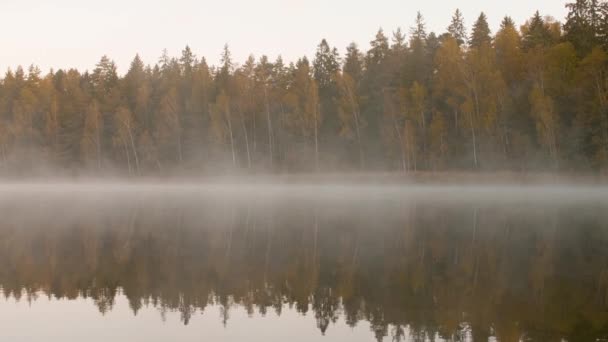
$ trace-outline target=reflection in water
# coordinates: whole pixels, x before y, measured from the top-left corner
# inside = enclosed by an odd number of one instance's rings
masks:
[[[270,196],[213,196],[203,193],[178,194],[169,192],[156,194],[80,195],[38,194],[2,196],[0,200],[0,285],[7,298],[35,302],[40,296],[93,301],[102,314],[110,312],[123,295],[134,315],[146,307],[154,307],[163,318],[167,313],[178,312],[184,324],[196,324],[195,316],[206,310],[219,310],[222,322],[229,330],[232,313],[244,311],[253,316],[296,311],[314,319],[317,328],[324,333],[342,319],[350,326],[368,324],[377,340],[442,339],[484,341],[493,336],[501,341],[565,339],[587,341],[608,335],[608,204],[597,200],[568,202],[476,200],[444,201],[395,196],[362,196],[358,200],[339,195],[322,198]]]

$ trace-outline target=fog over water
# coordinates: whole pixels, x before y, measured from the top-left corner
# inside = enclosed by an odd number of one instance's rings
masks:
[[[34,181],[0,182],[0,197],[9,195],[52,195],[56,196],[69,195],[87,195],[103,197],[124,196],[150,196],[154,197],[172,195],[186,199],[191,196],[210,196],[233,197],[237,199],[245,199],[251,197],[274,199],[316,198],[358,200],[376,196],[386,199],[398,199],[440,201],[484,200],[495,201],[531,200],[546,201],[600,201],[608,199],[608,187],[600,184],[587,185],[567,184],[510,184],[506,183],[488,184],[461,184],[451,183],[439,185],[433,184],[416,184],[364,182],[360,184],[349,182],[330,183],[305,181],[292,183],[285,181],[207,181],[103,181],[58,181],[52,182]]]
[[[375,183],[354,184],[275,180],[254,183],[249,181],[165,182],[20,182],[0,184],[0,286],[5,298],[0,303],[3,336],[15,341],[47,340],[52,341],[78,340],[161,341],[169,337],[185,341],[208,339],[228,341],[247,340],[260,341],[289,339],[295,341],[487,340],[540,339],[585,340],[608,337],[608,193],[605,187],[566,185],[418,185]],[[75,324],[59,324],[67,319]]]

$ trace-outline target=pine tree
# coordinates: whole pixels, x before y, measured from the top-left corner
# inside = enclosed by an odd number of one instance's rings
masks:
[[[139,55],[137,54],[134,58],[130,65],[130,67],[123,80],[123,86],[127,102],[130,110],[133,111],[136,109],[139,89],[144,85],[146,77],[144,68],[144,64]]]
[[[339,70],[340,66],[339,61],[339,57],[336,49],[330,47],[327,41],[324,38],[318,46],[313,63],[313,71],[314,77],[321,91],[327,91],[332,85],[332,75]]]
[[[371,47],[366,56],[366,67],[369,69],[382,63],[387,56],[389,52],[389,46],[388,39],[384,33],[381,27],[376,34],[375,39],[370,42]]]
[[[410,33],[413,41],[415,40],[420,41],[425,41],[427,37],[426,34],[426,25],[424,21],[424,19],[421,13],[417,11],[417,14],[415,22],[415,26],[410,29]]]
[[[193,66],[197,63],[196,58],[196,57],[193,53],[188,45],[187,45],[182,52],[182,55],[179,60],[182,71],[185,75],[190,75],[192,72]],[[227,48],[227,44],[225,47],[225,54],[227,49]]]
[[[363,54],[359,51],[358,47],[355,43],[351,43],[347,48],[346,55],[344,59],[343,72],[349,74],[351,78],[355,81],[355,84],[359,84],[363,75]]]
[[[516,28],[514,23],[510,17],[505,17],[502,22],[500,28],[495,37],[495,44],[497,63],[504,78],[510,86],[516,86],[520,80],[524,71],[523,54],[520,48],[521,44],[521,38]]]
[[[407,49],[406,38],[400,27],[395,31],[393,32],[391,49],[393,52],[398,54],[402,53]]]
[[[431,63],[428,59],[427,40],[427,36],[424,19],[419,11],[416,18],[415,26],[411,28],[409,48],[409,54],[406,63],[406,72],[405,74],[410,76],[405,83],[409,85],[415,82],[422,84],[426,84],[429,73],[428,72]]]
[[[479,48],[484,45],[491,44],[492,39],[491,38],[491,32],[488,24],[486,15],[482,12],[473,26],[472,33],[469,42],[470,48]]]
[[[118,77],[115,63],[108,58],[108,57],[104,55],[96,66],[91,76],[92,84],[93,85],[95,94],[98,96],[98,99],[103,99],[107,97],[112,89],[116,85],[118,81]]]
[[[268,146],[268,156],[270,164],[270,167],[273,167],[274,161],[274,137],[273,112],[271,108],[271,102],[274,100],[271,96],[272,86],[272,72],[273,66],[268,60],[267,56],[262,56],[259,61],[256,70],[256,78],[261,87],[261,92],[260,96],[263,100],[263,106],[265,114]]]
[[[544,21],[540,15],[538,10],[529,22],[523,35],[522,43],[524,50],[527,50],[538,47],[544,47],[553,44],[551,34]]]
[[[566,21],[563,26],[565,33],[564,38],[575,46],[579,56],[583,56],[590,52],[594,45],[596,45],[601,35],[602,22],[602,18],[606,18],[606,13],[601,13],[601,10],[606,6],[604,2],[601,6],[597,0],[577,0],[574,2],[565,4],[568,11]]]
[[[447,29],[448,33],[455,38],[459,46],[465,44],[468,40],[466,29],[463,16],[459,9],[456,9],[451,22]]]
[[[313,63],[313,74],[316,85],[314,91],[318,91],[318,101],[320,105],[319,113],[314,117],[318,118],[323,117],[323,121],[317,120],[315,126],[317,131],[321,131],[328,134],[327,136],[332,137],[328,132],[336,132],[339,126],[339,122],[336,103],[335,100],[338,95],[337,87],[334,76],[340,69],[340,58],[337,48],[331,48],[324,38],[317,49]],[[316,134],[315,138],[316,146],[318,147],[319,134]],[[316,156],[317,166],[319,161],[319,156],[317,152]],[[314,92],[311,88],[310,93]],[[324,125],[321,125],[322,121]]]

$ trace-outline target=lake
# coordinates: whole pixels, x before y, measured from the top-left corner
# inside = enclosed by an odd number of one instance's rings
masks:
[[[0,285],[3,295],[0,301],[1,340],[12,341],[434,341],[538,340],[599,341],[608,339],[608,190],[602,187],[566,186],[457,186],[285,184],[158,183],[154,185],[118,183],[62,184],[21,184],[0,185]]]

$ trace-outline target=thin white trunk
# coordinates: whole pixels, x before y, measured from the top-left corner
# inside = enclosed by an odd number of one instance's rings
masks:
[[[353,95],[353,91],[348,85],[346,86],[349,99],[351,103],[353,119],[355,126],[355,130],[357,139],[359,154],[359,160],[360,168],[364,168],[364,157],[361,139],[359,120],[359,113],[358,106]]]
[[[469,113],[470,125],[472,137],[473,149],[474,165],[477,170],[478,164],[477,154],[476,145],[476,134],[473,121],[473,114],[471,113]]]
[[[406,154],[404,146],[404,141],[395,116],[393,112],[392,114],[393,124],[399,141],[399,145],[401,153],[402,170],[403,172],[407,172]]]
[[[231,114],[230,109],[228,104],[226,107],[226,118],[228,126],[231,149],[232,154],[233,166],[236,167],[236,156],[234,144],[234,140],[232,127],[231,120]]]
[[[128,129],[131,145],[132,150],[134,155],[136,167],[136,171],[139,175],[140,172],[138,156],[132,132],[131,131],[130,127],[127,127]]]
[[[474,156],[475,168],[478,168],[478,163],[476,147],[476,136],[473,121],[473,116],[471,116],[471,123],[470,121],[472,131],[473,139]],[[473,91],[475,102],[475,119],[479,118],[480,114],[479,101],[476,86],[475,88],[474,86]]]
[[[251,156],[249,143],[248,132],[242,111],[240,112],[242,128],[244,133],[247,157],[247,168],[251,168]]]
[[[269,101],[266,86],[264,86],[265,104],[266,108],[267,120],[268,138],[269,144],[269,149],[270,165],[272,169],[273,163],[273,146],[272,131],[273,133]]]
[[[599,73],[596,73],[595,78],[596,88],[598,97],[600,104],[600,109],[601,113],[600,113],[602,128],[602,137],[603,142],[602,147],[605,157],[608,157],[608,114],[606,108],[607,107],[606,102],[607,102],[605,93],[602,86],[601,87],[601,82]]]
[[[98,170],[102,169],[101,168],[101,151],[100,136],[99,121],[99,117],[95,117],[96,137],[95,141],[96,145],[96,154],[97,158]]]
[[[128,170],[129,175],[131,175],[132,171],[129,152],[128,145],[124,138],[125,137],[121,137],[122,143],[123,141],[123,146],[127,160]]]
[[[178,153],[179,163],[181,164],[183,161],[182,144],[181,129],[179,126],[179,119],[177,122],[178,127],[177,128],[177,137]]]
[[[426,159],[427,155],[427,151],[426,132],[426,121],[424,113],[423,109],[422,111],[421,109],[420,113],[422,128],[421,126],[422,146],[422,151],[421,155],[424,159],[423,160],[428,167],[428,159]]]
[[[318,133],[318,114],[320,109],[320,105],[317,105],[317,109],[314,112],[314,127],[315,157],[315,169],[318,173],[319,169],[319,154]]]
[[[6,170],[6,159],[5,146],[2,142],[2,144],[0,144],[0,150],[2,158],[2,165]]]

